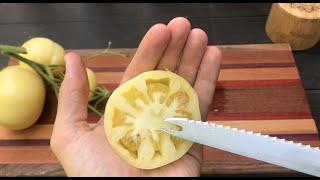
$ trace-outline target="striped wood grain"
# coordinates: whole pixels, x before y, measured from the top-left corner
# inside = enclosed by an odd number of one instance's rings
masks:
[[[263,133],[315,146],[320,146],[320,142],[317,135],[317,130],[314,121],[311,116],[310,110],[290,48],[287,44],[258,44],[254,45],[234,45],[218,46],[222,51],[222,66],[214,98],[208,114],[208,120],[213,122]],[[48,175],[53,168],[63,176],[63,170],[57,170],[58,162],[50,150],[49,145],[56,110],[56,101],[51,92],[46,101],[46,109],[39,121],[31,129],[15,132],[0,127],[0,166],[14,165],[26,168],[40,164],[48,167]],[[295,174],[295,172],[272,165],[212,148],[204,147],[204,160],[202,168],[202,174],[248,174],[281,173]],[[97,73],[99,83],[111,89],[116,88],[126,67],[133,56],[135,49],[115,49],[114,51],[125,53],[129,55],[128,59],[113,55],[102,55],[87,64]],[[83,56],[101,51],[96,49],[87,49],[85,50],[68,50],[77,52]],[[100,120],[93,114],[89,114],[88,121],[93,124]],[[17,64],[15,60],[10,60],[9,65]]]

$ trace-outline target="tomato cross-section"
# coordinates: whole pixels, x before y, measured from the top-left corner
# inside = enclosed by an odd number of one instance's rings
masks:
[[[190,119],[199,120],[201,119],[197,94],[187,81],[178,75],[168,71],[149,71],[143,73],[120,86],[113,92],[106,106],[104,119],[105,123],[105,131],[109,142],[112,147],[119,155],[125,161],[135,167],[143,169],[151,169],[163,166],[172,162],[182,157],[189,149],[193,143],[167,134],[160,129],[164,127],[178,130],[179,127],[163,121],[167,118],[172,117],[184,117]]]

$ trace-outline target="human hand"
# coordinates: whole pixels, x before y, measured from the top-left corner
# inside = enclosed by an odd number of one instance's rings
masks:
[[[151,170],[145,170],[134,168],[121,159],[111,147],[108,142],[104,132],[103,120],[101,120],[93,127],[87,123],[88,81],[85,67],[78,55],[74,53],[69,53],[65,56],[66,64],[66,75],[60,90],[58,105],[58,109],[50,144],[52,150],[62,165],[65,171],[68,176],[199,176],[202,159],[202,146],[198,144],[194,144],[186,154],[178,160],[165,166]],[[150,28],[141,42],[134,57],[127,68],[121,81],[121,84],[145,71],[157,69],[168,70],[175,72],[186,79],[194,88],[198,95],[202,119],[205,120],[207,114],[208,108],[211,103],[215,88],[215,84],[218,77],[221,59],[220,51],[215,47],[211,46],[207,46],[207,36],[205,32],[199,29],[192,29],[188,20],[184,18],[175,18],[167,25],[161,24],[157,24]]]

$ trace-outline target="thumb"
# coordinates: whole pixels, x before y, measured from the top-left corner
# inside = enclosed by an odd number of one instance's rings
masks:
[[[69,53],[65,55],[66,69],[65,77],[63,82],[60,88],[58,102],[58,107],[55,125],[59,127],[60,126],[67,126],[71,128],[76,127],[74,123],[82,122],[83,125],[88,126],[88,124],[85,120],[87,119],[87,109],[89,89],[88,80],[86,70],[86,68],[79,55],[75,53]]]

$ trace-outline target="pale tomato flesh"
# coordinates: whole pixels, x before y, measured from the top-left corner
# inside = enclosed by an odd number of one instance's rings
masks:
[[[164,119],[171,117],[184,117],[190,119],[200,120],[200,112],[197,94],[186,80],[174,73],[167,71],[149,71],[143,73],[121,85],[113,92],[106,105],[104,120],[105,130],[109,143],[122,159],[131,165],[138,168],[145,169],[151,169],[163,166],[179,159],[189,150],[193,143],[170,135],[160,130],[163,127],[179,130],[179,127],[165,122]]]

